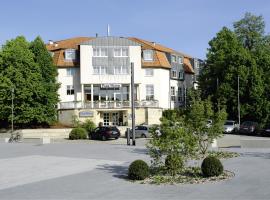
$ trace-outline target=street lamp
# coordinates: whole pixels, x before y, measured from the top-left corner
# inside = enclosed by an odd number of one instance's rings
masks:
[[[13,122],[14,120],[14,101],[13,103],[14,99],[14,88],[11,88],[12,100],[12,107],[11,105],[12,114],[11,119],[12,117],[11,122],[11,130],[12,128],[11,133],[13,136],[14,126]]]

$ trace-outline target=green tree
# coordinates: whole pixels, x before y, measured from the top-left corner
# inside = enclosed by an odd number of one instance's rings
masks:
[[[228,114],[231,119],[237,119],[238,114],[237,107],[237,78],[239,75],[240,83],[240,90],[241,116],[242,120],[254,120],[263,124],[270,120],[270,96],[269,94],[270,90],[268,86],[270,83],[270,40],[268,35],[264,35],[264,31],[265,25],[262,16],[255,16],[247,12],[244,18],[234,23],[234,32],[224,27],[209,43],[210,47],[207,54],[206,66],[200,78],[200,86],[202,91],[202,97],[207,98],[211,95],[211,99],[215,104],[220,103],[225,104]]]
[[[58,101],[58,97],[57,90],[59,89],[59,85],[56,81],[57,71],[56,66],[54,66],[53,61],[51,56],[47,50],[45,45],[43,41],[40,37],[37,37],[30,45],[30,49],[33,53],[34,55],[34,59],[38,66],[39,66],[42,78],[42,85],[44,89],[44,93],[42,95],[40,99],[41,100],[40,104],[42,105],[44,118],[44,122],[49,123],[51,123],[55,121],[57,115],[55,107],[57,105]]]
[[[55,97],[56,87],[52,89],[50,88],[50,84],[55,82],[55,75],[50,81],[49,79],[50,75],[42,68],[45,67],[45,60],[43,65],[38,62],[43,57],[37,58],[30,48],[30,45],[22,35],[9,41],[5,44],[0,52],[0,105],[1,103],[0,112],[0,121],[10,125],[11,119],[11,89],[14,88],[14,123],[18,126],[25,126],[41,124],[47,124],[55,120],[55,113],[54,106],[58,96]],[[32,45],[33,50],[35,45]],[[56,74],[54,72],[50,74]],[[41,50],[39,53],[42,54]]]
[[[193,133],[195,137],[198,144],[199,149],[199,153],[204,156],[205,156],[210,145],[216,139],[222,135],[223,131],[223,126],[227,116],[227,114],[224,108],[222,108],[215,112],[210,98],[203,100],[199,96],[200,91],[194,91],[195,94],[191,94],[190,107],[187,109],[185,117],[185,130],[190,133]],[[212,121],[211,125],[207,123],[209,119]]]

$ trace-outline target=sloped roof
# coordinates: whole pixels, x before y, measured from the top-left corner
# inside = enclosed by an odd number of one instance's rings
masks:
[[[190,61],[190,58],[184,57],[184,63],[183,61],[184,66],[184,70],[187,74],[188,73],[194,74],[194,71]]]
[[[54,51],[60,49],[67,49],[71,48],[74,49],[78,49],[78,45],[83,42],[84,42],[94,39],[91,37],[74,37],[76,38],[65,39],[67,40],[56,41],[52,43],[54,44],[47,44],[46,46],[49,51]]]

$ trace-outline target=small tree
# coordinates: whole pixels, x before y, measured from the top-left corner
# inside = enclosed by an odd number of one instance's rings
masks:
[[[163,117],[161,120],[162,121],[161,128],[162,133],[160,137],[155,130],[152,130],[152,138],[147,145],[148,150],[149,148],[150,157],[152,158],[151,163],[153,169],[159,169],[165,166],[164,160],[169,157],[174,157],[174,162],[179,163],[184,163],[187,159],[195,154],[196,150],[196,139],[193,134],[189,132],[184,128],[182,126],[178,117],[179,122],[174,122]],[[177,169],[170,167],[167,169],[170,174],[174,174],[181,169]],[[181,166],[183,165],[178,165]]]
[[[220,109],[218,104],[218,111],[214,112],[213,106],[210,100],[210,98],[203,100],[199,97],[201,96],[195,93],[199,93],[199,91],[195,91],[191,96],[190,106],[187,111],[185,117],[185,125],[188,131],[189,132],[193,133],[197,140],[200,154],[205,155],[209,146],[213,141],[215,139],[221,136],[223,132],[223,126],[227,116],[226,112],[224,108]],[[208,120],[212,120],[212,125],[208,124]]]

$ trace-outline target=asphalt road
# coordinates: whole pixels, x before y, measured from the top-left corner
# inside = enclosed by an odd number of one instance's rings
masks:
[[[149,158],[145,146],[144,148],[145,140],[141,139],[137,141],[137,146],[126,146],[124,140],[102,142],[98,141],[94,142],[78,142],[68,143],[62,142],[51,144],[43,145],[32,143],[16,143],[12,144],[0,143],[0,199],[115,199],[119,200],[124,199],[143,199],[147,200],[154,199],[269,199],[270,195],[270,149],[249,149],[231,148],[227,150],[237,151],[241,153],[240,157],[223,161],[225,168],[236,173],[235,177],[230,180],[216,183],[209,183],[197,185],[146,185],[133,183],[125,180],[128,166],[134,159],[142,159],[149,162]]]

